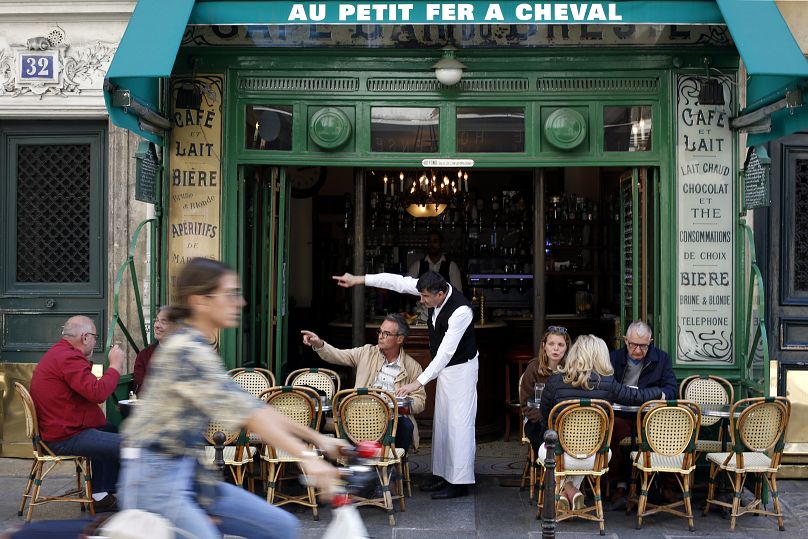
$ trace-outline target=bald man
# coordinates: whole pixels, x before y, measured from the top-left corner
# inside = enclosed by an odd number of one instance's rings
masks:
[[[30,391],[37,413],[41,437],[55,454],[87,456],[92,460],[92,485],[95,510],[99,512],[116,510],[117,502],[114,493],[119,469],[120,437],[114,425],[108,423],[99,405],[104,402],[115,390],[123,370],[124,353],[116,344],[109,352],[109,367],[100,379],[92,373],[92,364],[90,360],[98,338],[96,327],[90,317],[76,316],[67,320],[62,330],[62,339],[46,352],[35,368],[31,382]]]

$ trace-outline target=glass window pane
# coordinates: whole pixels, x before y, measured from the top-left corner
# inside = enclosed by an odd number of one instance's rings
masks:
[[[403,107],[371,107],[371,150],[378,152],[404,152],[433,153],[438,152],[439,122],[439,108]]]
[[[457,107],[457,152],[524,152],[525,146],[525,113],[523,107]]]
[[[285,105],[247,105],[246,111],[245,140],[245,149],[290,151],[292,147],[292,131],[293,107]]]
[[[650,151],[652,138],[652,108],[648,106],[621,106],[617,107],[604,107],[604,151]]]

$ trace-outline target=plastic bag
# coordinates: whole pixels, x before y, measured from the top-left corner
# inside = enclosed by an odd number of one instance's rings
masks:
[[[350,504],[339,507],[333,509],[333,517],[323,536],[323,539],[364,539],[369,537],[366,529],[356,507]]]

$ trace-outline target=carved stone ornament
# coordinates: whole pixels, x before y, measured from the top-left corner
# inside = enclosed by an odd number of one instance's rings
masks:
[[[60,28],[54,28],[45,36],[36,36],[28,39],[24,45],[20,44],[6,49],[0,49],[0,95],[13,97],[31,95],[42,97],[48,95],[65,97],[79,94],[84,90],[101,90],[104,76],[117,48],[115,44],[98,42],[83,46],[71,48]]]

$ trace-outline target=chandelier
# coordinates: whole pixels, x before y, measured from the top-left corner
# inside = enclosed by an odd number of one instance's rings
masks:
[[[456,174],[452,173],[430,170],[417,172],[410,175],[404,171],[399,172],[397,182],[386,173],[383,177],[383,183],[384,195],[395,195],[396,187],[398,187],[399,197],[399,203],[412,217],[437,217],[443,213],[452,199],[468,191],[469,173],[459,169]]]

